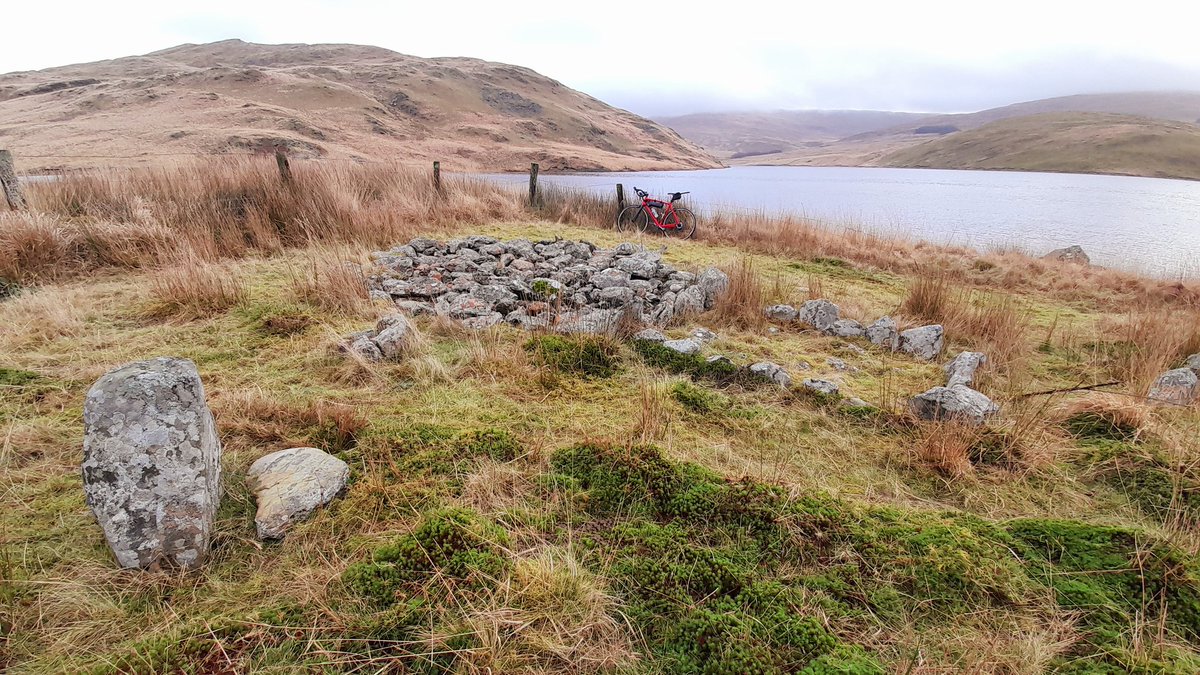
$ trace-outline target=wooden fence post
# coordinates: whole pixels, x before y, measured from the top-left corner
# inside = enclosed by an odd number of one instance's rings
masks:
[[[531,207],[538,207],[537,181],[540,168],[538,163],[532,163],[531,165],[529,187],[529,203]]]
[[[618,214],[625,208],[625,200],[624,189],[623,184],[619,183],[616,186]]]
[[[275,156],[281,179],[284,184],[290,184],[292,180],[292,175],[289,162],[283,147],[277,147],[275,151]]]
[[[433,161],[433,182],[435,190],[439,193],[442,192],[442,185],[440,171],[440,161]]]
[[[8,150],[0,150],[0,186],[3,190],[7,204],[12,210],[24,210],[26,205],[21,186],[15,170],[12,153]]]

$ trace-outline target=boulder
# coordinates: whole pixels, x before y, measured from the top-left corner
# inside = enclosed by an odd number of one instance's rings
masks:
[[[834,304],[826,300],[820,299],[806,301],[799,310],[798,321],[825,333],[833,324],[839,320],[839,308]]]
[[[792,381],[789,374],[780,366],[772,362],[758,362],[749,366],[749,371],[758,376],[776,383],[776,384],[785,389],[790,388]]]
[[[187,359],[163,357],[124,365],[105,374],[88,391],[84,405],[84,432],[82,474],[85,499],[101,528],[120,567],[157,569],[165,564],[190,569],[200,566],[208,552],[221,489],[221,446],[196,365]]]
[[[839,388],[837,384],[828,380],[818,379],[806,379],[802,381],[802,386],[806,389],[825,396],[839,396]]]
[[[1200,376],[1200,353],[1189,355],[1185,362],[1184,367],[1188,368]]]
[[[667,340],[661,343],[665,347],[681,354],[689,355],[699,353],[703,347],[703,343],[699,340],[694,338],[686,338],[675,340]]]
[[[505,317],[501,313],[492,311],[488,313],[470,317],[461,320],[460,322],[463,327],[470,330],[484,330],[497,325],[503,322]]]
[[[917,358],[929,361],[936,359],[942,350],[944,342],[944,332],[941,325],[928,325],[907,330],[899,333],[898,350],[903,353],[911,355]]]
[[[1090,265],[1090,259],[1084,250],[1078,245],[1072,245],[1067,247],[1056,249],[1043,256],[1043,259],[1082,265]]]
[[[884,316],[873,323],[865,329],[865,335],[872,344],[894,351],[898,348],[898,340],[897,323],[890,317]]]
[[[697,285],[690,286],[676,295],[673,313],[675,317],[687,317],[702,313],[705,309],[705,299],[703,290]]]
[[[256,497],[258,506],[255,520],[258,537],[262,539],[282,539],[293,524],[305,520],[319,507],[328,503],[345,488],[349,475],[349,466],[341,460],[315,448],[302,447],[277,451],[261,457],[252,464],[247,474],[247,484]]]
[[[832,323],[826,332],[830,335],[845,338],[860,338],[865,336],[865,330],[861,323],[855,320],[849,319],[840,319]]]
[[[366,331],[354,334],[348,337],[342,347],[344,350],[356,355],[369,362],[377,362],[383,360],[383,354],[372,338],[373,331]]]
[[[987,358],[984,353],[966,351],[958,354],[951,361],[944,365],[943,369],[947,379],[946,387],[951,387],[959,384],[964,385],[969,385],[973,383],[975,373],[979,368],[987,363]]]
[[[600,290],[597,294],[597,303],[602,307],[612,308],[623,307],[631,303],[634,298],[634,290],[629,287],[608,287]]]
[[[394,314],[380,319],[376,326],[376,330],[373,340],[378,347],[383,359],[398,359],[413,346],[414,335],[411,325],[405,316],[401,314]]]
[[[709,267],[702,271],[696,278],[696,285],[703,294],[703,308],[708,309],[712,307],[718,297],[725,293],[729,286],[730,282],[728,275],[717,268]]]
[[[999,407],[985,395],[964,385],[956,385],[949,387],[935,387],[910,399],[910,410],[920,419],[928,421],[956,420],[978,425],[999,411]]]
[[[790,322],[796,320],[798,312],[794,306],[783,304],[778,304],[766,308],[764,312],[769,319],[782,322]]]
[[[666,342],[667,338],[661,331],[651,328],[647,328],[640,331],[633,336],[635,340],[640,340],[659,343]]]
[[[1157,378],[1149,391],[1148,398],[1154,401],[1186,405],[1194,401],[1200,393],[1200,376],[1190,368],[1185,367],[1171,370],[1164,373]]]
[[[644,252],[619,259],[616,263],[616,268],[627,273],[634,279],[640,279],[647,280],[655,277],[661,255],[657,253]]]

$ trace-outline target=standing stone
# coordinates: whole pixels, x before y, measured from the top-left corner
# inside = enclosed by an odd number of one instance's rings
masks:
[[[292,524],[305,520],[319,507],[329,502],[343,490],[349,477],[349,466],[341,460],[315,448],[301,447],[274,452],[260,458],[251,465],[247,475],[247,486],[255,493],[258,505],[255,521],[258,537],[262,539],[282,539]]]
[[[868,340],[873,344],[894,351],[898,348],[898,339],[897,324],[893,318],[885,316],[876,321],[865,329],[865,334]]]
[[[934,360],[941,353],[944,342],[944,333],[941,325],[929,325],[903,331],[899,335],[899,351],[927,361]]]
[[[947,378],[947,387],[951,387],[957,384],[966,385],[972,384],[977,369],[987,363],[987,358],[984,353],[966,351],[958,354],[942,368]]]
[[[1148,398],[1154,401],[1186,405],[1195,400],[1200,390],[1200,379],[1194,371],[1185,367],[1168,371],[1159,376],[1149,391]]]
[[[187,359],[164,357],[128,364],[106,373],[89,389],[84,406],[84,455],[82,473],[86,501],[95,516],[120,567],[157,569],[164,564],[190,569],[200,566],[209,549],[213,524],[220,497],[220,443],[195,364]]]
[[[798,321],[824,332],[831,328],[839,319],[839,310],[838,306],[826,300],[821,299],[806,301],[799,310]]]

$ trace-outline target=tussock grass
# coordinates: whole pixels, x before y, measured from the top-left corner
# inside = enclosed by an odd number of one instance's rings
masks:
[[[152,303],[148,310],[149,315],[156,317],[167,317],[184,320],[190,320],[222,313],[244,301],[247,296],[245,284],[224,265],[200,262],[178,262],[157,271],[153,274],[151,289]]]
[[[745,330],[762,328],[768,323],[763,311],[773,294],[763,281],[752,259],[744,256],[734,264],[726,266],[724,270],[729,278],[729,286],[725,294],[719,297],[711,310],[705,316],[705,322],[717,325]],[[775,288],[777,292],[783,289]]]
[[[1180,312],[1156,308],[1128,312],[1121,322],[1109,322],[1108,328],[1119,337],[1110,364],[1110,372],[1118,379],[1130,385],[1136,393],[1143,394],[1147,393],[1157,376],[1169,369],[1177,367],[1187,355],[1200,352],[1200,312]]]
[[[301,265],[291,271],[291,287],[298,299],[327,313],[346,315],[363,315],[371,308],[365,271],[360,261],[366,259],[366,251],[361,249],[316,246],[308,249]]]
[[[923,320],[942,324],[947,335],[987,354],[991,367],[1002,370],[1013,370],[1034,347],[1029,338],[1032,316],[1028,307],[1012,295],[983,293],[957,286],[944,275],[922,276],[913,281],[901,307],[903,314]]]

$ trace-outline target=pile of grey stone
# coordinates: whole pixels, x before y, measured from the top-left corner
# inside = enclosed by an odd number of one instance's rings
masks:
[[[187,359],[164,357],[122,365],[101,377],[87,393],[84,409],[85,436],[82,474],[85,497],[119,565],[124,568],[199,568],[208,553],[222,490],[221,445],[196,365]],[[340,460],[316,448],[293,448],[270,453],[253,463],[247,481],[257,500],[256,526],[261,539],[282,539],[289,528],[343,491],[349,476],[349,467]]]
[[[613,328],[624,313],[647,325],[664,326],[675,320],[707,311],[730,283],[726,274],[712,267],[696,273],[680,270],[662,261],[662,253],[626,242],[603,250],[588,242],[563,240],[531,241],[522,239],[503,241],[487,236],[473,236],[444,242],[420,237],[388,251],[371,254],[377,267],[368,279],[373,297],[393,301],[400,310],[411,315],[429,313],[448,316],[475,330],[506,323],[529,328],[549,328],[572,332],[604,332]]]
[[[999,406],[982,393],[972,388],[977,370],[987,364],[987,357],[983,353],[966,351],[960,353],[942,368],[946,377],[946,386],[934,387],[912,398],[909,403],[910,410],[921,419],[931,421],[946,421],[950,420],[980,425],[999,411]]]
[[[765,313],[768,318],[783,323],[798,323],[815,329],[824,334],[848,339],[861,338],[883,348],[908,354],[923,360],[932,361],[940,355],[944,345],[944,331],[941,325],[929,325],[898,332],[896,321],[886,315],[866,327],[856,320],[840,318],[840,309],[836,304],[824,299],[808,300],[799,308],[787,304],[776,305],[766,308]]]
[[[1182,405],[1188,405],[1200,398],[1200,352],[1190,356],[1186,359],[1183,366],[1168,371],[1160,375],[1156,380],[1149,391],[1148,398],[1154,401]]]

